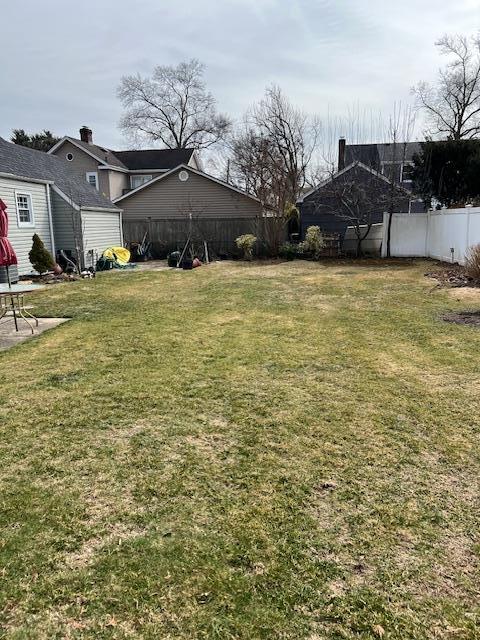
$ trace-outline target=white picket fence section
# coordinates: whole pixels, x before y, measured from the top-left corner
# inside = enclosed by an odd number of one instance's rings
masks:
[[[472,246],[480,243],[480,207],[468,207],[459,209],[447,209],[419,214],[397,213],[393,214],[391,230],[391,257],[428,257],[444,261],[453,262],[464,264],[466,252]],[[386,257],[387,239],[388,214],[384,214],[382,248],[382,256]]]

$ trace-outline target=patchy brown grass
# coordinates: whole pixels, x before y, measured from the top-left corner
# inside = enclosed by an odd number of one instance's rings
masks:
[[[325,262],[221,263],[189,272],[164,270],[101,275],[93,281],[58,286],[34,296],[36,312],[74,318],[66,325],[1,355],[3,377],[0,398],[0,635],[10,640],[27,638],[266,639],[304,639],[473,640],[478,637],[480,478],[478,440],[480,332],[441,321],[442,315],[469,307],[461,290],[434,289],[424,274],[433,267],[428,262]]]

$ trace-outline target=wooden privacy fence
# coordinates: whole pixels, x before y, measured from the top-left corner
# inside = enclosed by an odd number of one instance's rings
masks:
[[[266,251],[273,237],[279,237],[280,243],[285,241],[287,236],[286,228],[278,231],[279,222],[268,218],[204,218],[191,220],[190,219],[150,219],[134,221],[128,220],[123,220],[124,242],[129,243],[138,243],[142,241],[146,232],[148,241],[152,243],[152,249],[153,257],[163,258],[171,251],[182,249],[188,237],[191,236],[193,242],[202,243],[205,239],[212,255],[223,256],[234,256],[239,254],[234,240],[239,236],[245,234],[253,234],[258,238],[257,249],[260,253]]]

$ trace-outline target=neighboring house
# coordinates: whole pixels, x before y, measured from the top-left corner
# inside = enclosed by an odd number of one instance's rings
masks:
[[[260,201],[240,190],[186,164],[182,164],[113,201],[123,209],[125,239],[131,241],[141,241],[144,232],[148,230],[150,241],[157,242],[165,248],[173,249],[180,243],[184,242],[189,229],[193,229],[197,236],[208,241],[217,252],[230,253],[234,245],[235,238],[244,233],[254,233],[262,236],[263,210]]]
[[[340,138],[339,143],[338,169],[339,171],[357,161],[373,169],[407,190],[412,190],[412,174],[414,166],[414,156],[421,153],[421,142],[413,142],[381,143],[357,144],[347,144],[345,138]]]
[[[300,235],[303,239],[307,227],[314,225],[319,226],[325,234],[338,236],[342,242],[350,222],[342,215],[342,208],[339,204],[339,195],[345,186],[352,183],[362,185],[370,197],[372,207],[369,217],[369,222],[375,224],[383,222],[383,213],[388,210],[391,202],[393,192],[395,212],[409,212],[411,194],[399,185],[394,185],[396,191],[392,192],[392,182],[385,176],[359,161],[356,161],[339,171],[303,195],[297,203],[300,213]]]
[[[187,165],[200,170],[200,164],[193,149],[160,149],[124,151],[114,151],[94,144],[92,130],[85,126],[80,129],[80,139],[69,137],[62,138],[48,153],[57,156],[69,164],[70,168],[107,198],[113,200],[182,164]]]
[[[149,218],[156,219],[187,219],[191,217],[216,218],[261,218],[262,208],[258,199],[220,180],[182,163],[170,171],[127,193],[113,201],[122,207],[125,221]]]
[[[124,237],[127,242],[138,243],[143,240],[147,231],[149,242],[153,243],[154,254],[161,256],[168,250],[181,246],[194,229],[196,236],[209,242],[212,250],[221,253],[232,253],[235,249],[235,238],[244,233],[254,233],[261,237],[266,224],[262,217],[263,210],[259,200],[203,172],[194,149],[162,149],[115,151],[94,144],[91,129],[82,126],[79,139],[64,137],[49,151],[50,155],[58,157],[82,179],[123,209],[123,221]]]
[[[110,246],[123,244],[121,210],[85,181],[72,172],[67,163],[52,155],[10,143],[0,138],[0,197],[7,205],[9,220],[9,237],[18,258],[18,271],[21,276],[33,272],[28,257],[34,232],[38,234],[53,255],[60,249],[71,251],[75,258],[78,254],[83,267],[94,264],[98,255]]]

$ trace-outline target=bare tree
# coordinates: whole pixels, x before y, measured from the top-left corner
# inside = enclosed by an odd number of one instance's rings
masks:
[[[442,54],[450,57],[450,61],[446,67],[440,70],[437,84],[433,86],[425,82],[421,82],[412,90],[417,99],[418,106],[426,112],[430,127],[428,134],[434,136],[440,135],[455,140],[468,139],[480,135],[480,35],[471,39],[461,35],[444,36],[435,43]]]
[[[217,113],[215,100],[211,93],[207,91],[203,76],[205,68],[198,60],[193,59],[175,66],[156,66],[151,79],[138,75],[123,76],[117,94],[126,110],[120,122],[120,128],[128,135],[138,140],[145,140],[149,142],[159,142],[168,148],[188,148],[205,149],[224,139],[232,125],[225,115]]]
[[[327,183],[322,186],[314,202],[317,211],[323,211],[334,216],[345,223],[346,227],[353,227],[357,242],[356,253],[358,257],[363,254],[362,243],[367,238],[374,223],[378,222],[383,213],[388,211],[394,201],[394,208],[408,203],[409,194],[397,185],[392,185],[388,179],[372,170],[368,170],[357,164],[345,173],[339,174],[332,173]]]
[[[294,206],[306,183],[307,169],[316,147],[318,128],[316,121],[294,107],[284,95],[279,87],[273,86],[266,90],[264,98],[247,113],[242,129],[234,137],[232,143],[232,155],[228,167],[230,181],[260,199],[271,219],[269,224],[270,234],[270,248],[273,253],[277,252],[288,221],[295,212]]]
[[[390,195],[388,211],[386,254],[389,259],[391,256],[391,231],[394,212],[399,202],[396,184],[400,179],[402,168],[397,178],[395,174],[395,167],[403,167],[406,160],[407,152],[407,146],[410,140],[412,132],[415,127],[415,112],[409,107],[404,108],[401,104],[394,103],[392,115],[390,117],[388,129],[388,140],[392,145],[392,170],[389,177],[391,181],[390,188]]]

